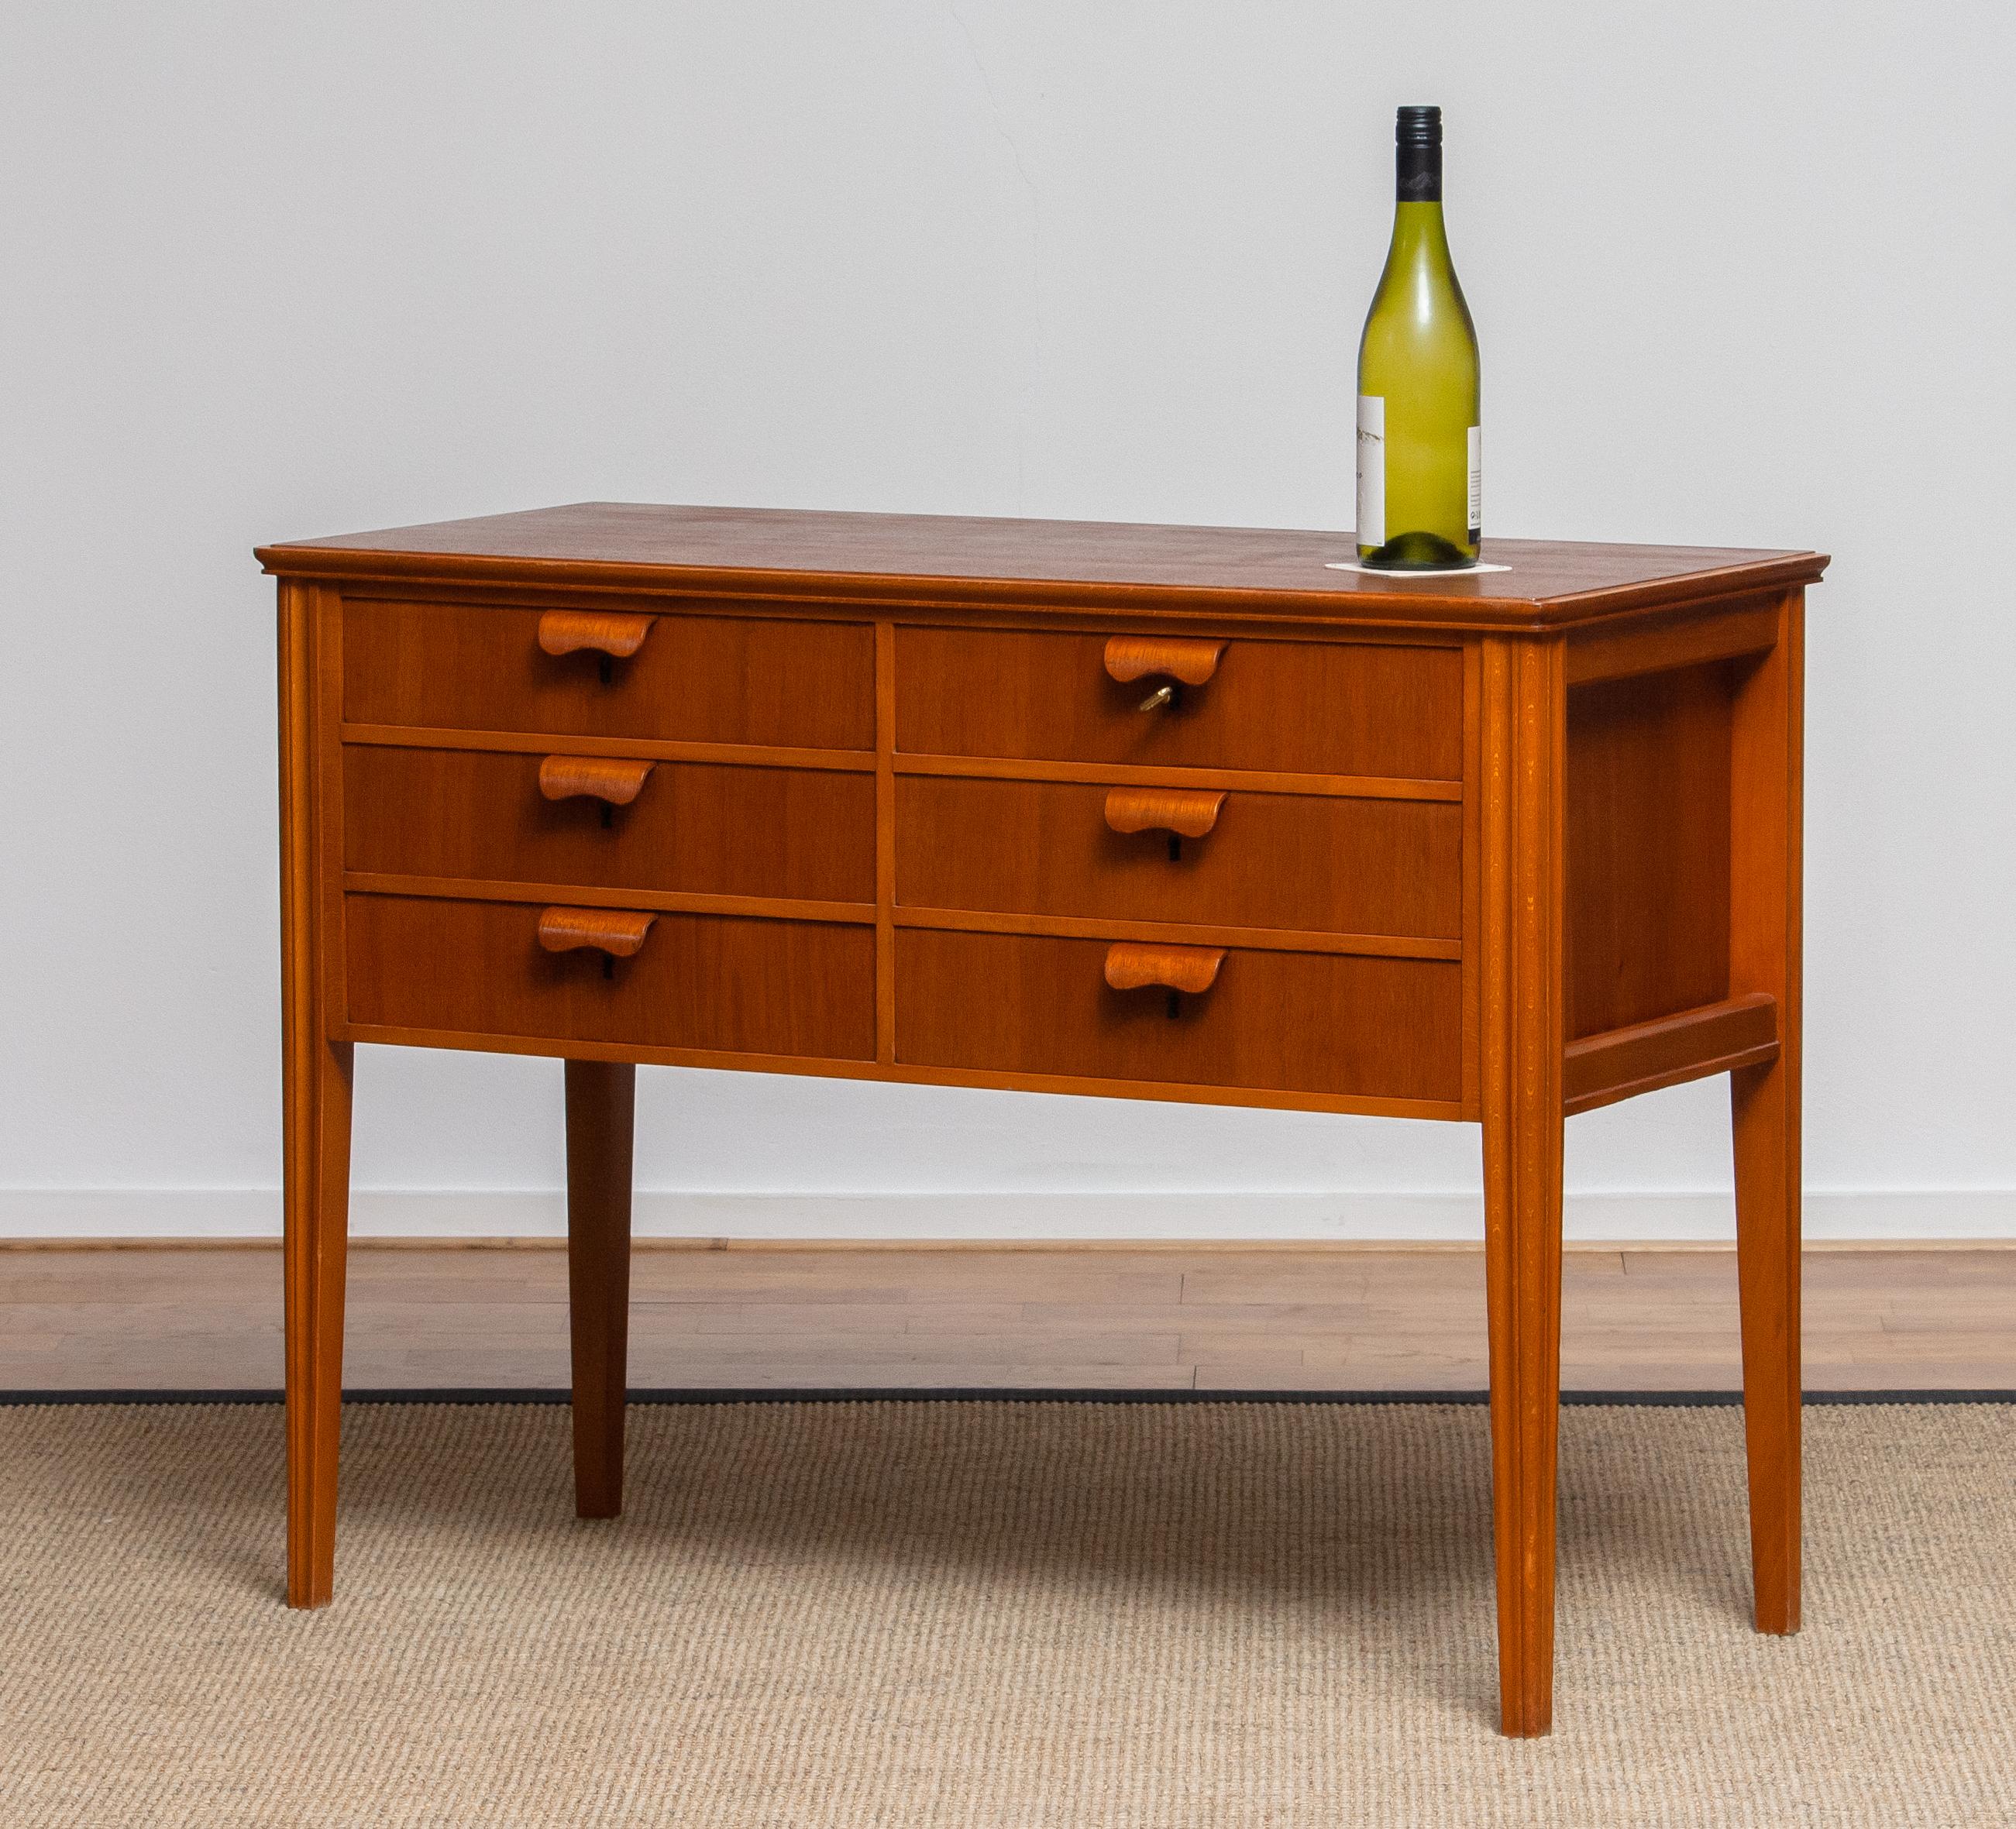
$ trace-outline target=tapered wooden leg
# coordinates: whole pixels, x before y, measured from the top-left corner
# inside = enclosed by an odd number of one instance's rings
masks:
[[[573,1431],[577,1514],[582,1518],[612,1518],[622,1510],[635,1068],[631,1064],[570,1060],[565,1063]]]
[[[340,1421],[352,1066],[352,1048],[311,1036],[290,1049],[284,1075],[286,1114],[284,1285],[288,1510],[287,1598],[290,1607],[311,1608],[327,1604],[332,1595]]]
[[[1800,1625],[1801,1545],[1801,992],[1802,602],[1795,592],[1783,605],[1777,645],[1741,679],[1734,708],[1732,749],[1731,990],[1768,992],[1777,999],[1780,1050],[1777,1060],[1734,1072],[1731,1086],[1747,1444],[1755,1624],[1761,1632],[1790,1634]]]
[[[325,778],[336,765],[340,672],[328,663],[341,609],[335,596],[290,580],[281,584],[276,644],[279,664],[285,1353],[288,1505],[287,1600],[295,1608],[326,1605],[332,1594],[340,1428],[353,1052],[350,1044],[329,1039],[340,1017],[340,844],[330,818],[331,794]]]
[[[1744,1402],[1755,1624],[1760,1632],[1790,1634],[1799,1628],[1801,1535],[1800,1204],[1795,1073],[1782,1060],[1732,1075]]]
[[[1561,648],[1551,643],[1489,640],[1482,657],[1483,956],[1481,1053],[1501,1726],[1508,1736],[1542,1736],[1551,1727],[1554,1614],[1564,1036],[1562,905],[1564,688]]]

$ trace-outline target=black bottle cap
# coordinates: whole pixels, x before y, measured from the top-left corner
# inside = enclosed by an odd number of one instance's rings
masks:
[[[1442,139],[1440,108],[1435,106],[1412,105],[1399,107],[1396,117],[1396,143],[1400,146],[1440,146]]]

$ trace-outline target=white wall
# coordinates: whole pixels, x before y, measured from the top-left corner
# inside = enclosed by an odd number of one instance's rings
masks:
[[[1485,346],[1490,531],[1829,549],[1809,635],[1808,1165],[1816,1189],[1892,1191],[1885,1226],[1952,1230],[1954,1189],[2016,1232],[2015,1015],[2011,437],[2016,163],[2007,121],[2012,13],[1989,0],[1694,0],[1686,6],[1059,0],[208,4],[77,3],[12,9],[0,77],[4,293],[0,972],[0,1228],[114,1230],[171,1208],[59,1190],[272,1187],[279,1177],[272,608],[254,542],[588,498],[1346,526],[1355,334],[1384,247],[1395,103],[1444,105],[1452,236]],[[1225,1197],[1472,1186],[1476,1133],[1465,1129],[661,1071],[644,1076],[639,1181],[661,1190],[1186,1190]],[[368,1050],[361,1058],[356,1174],[363,1187],[540,1190],[560,1176],[556,1065]],[[1571,1182],[1622,1191],[1716,1189],[1726,1183],[1726,1106],[1716,1082],[1575,1122]],[[232,1209],[269,1223],[269,1195]]]

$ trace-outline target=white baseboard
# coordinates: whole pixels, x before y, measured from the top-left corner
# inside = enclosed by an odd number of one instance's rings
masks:
[[[638,1237],[737,1239],[1376,1241],[1480,1241],[1482,1212],[1477,1194],[1177,1193],[782,1194],[639,1192],[634,1226]],[[277,1238],[281,1212],[277,1190],[0,1190],[0,1239]],[[1805,1198],[1805,1234],[1812,1240],[2016,1239],[2016,1190],[1813,1190]],[[359,1237],[553,1237],[564,1233],[564,1201],[556,1190],[358,1190],[352,1196],[352,1235]],[[1726,1241],[1733,1238],[1733,1204],[1726,1193],[1571,1194],[1565,1201],[1564,1231],[1571,1241]]]

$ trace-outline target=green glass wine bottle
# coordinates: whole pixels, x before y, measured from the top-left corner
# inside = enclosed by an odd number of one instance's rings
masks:
[[[1459,567],[1477,562],[1481,537],[1481,437],[1478,349],[1474,325],[1451,261],[1445,232],[1442,198],[1442,124],[1438,106],[1402,106],[1396,123],[1396,208],[1389,254],[1366,319],[1359,351],[1357,427],[1357,543],[1361,563],[1399,570]]]

